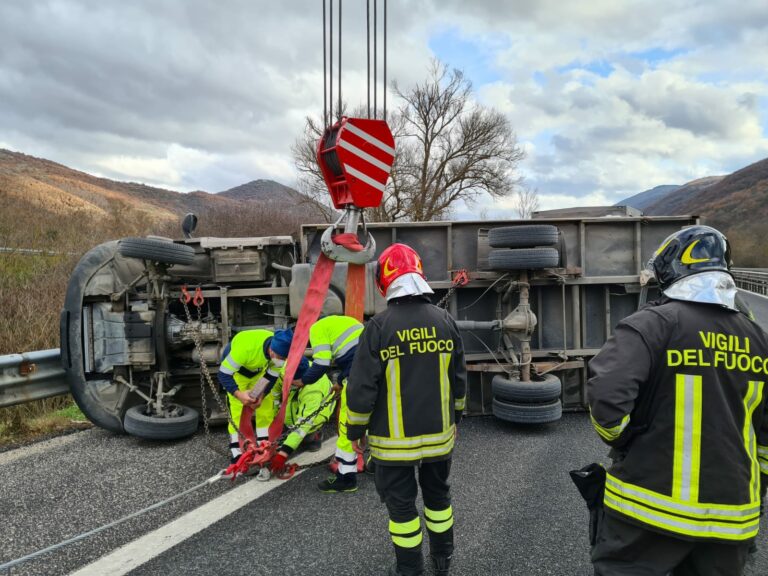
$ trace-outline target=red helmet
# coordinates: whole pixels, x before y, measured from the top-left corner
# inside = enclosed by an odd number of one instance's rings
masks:
[[[382,296],[386,296],[387,291],[392,282],[402,275],[410,273],[416,273],[426,280],[424,273],[421,259],[417,252],[411,247],[401,243],[394,243],[383,251],[378,260],[378,265],[376,277],[376,284]]]

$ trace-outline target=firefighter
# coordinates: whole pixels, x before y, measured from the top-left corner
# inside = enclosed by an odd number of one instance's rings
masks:
[[[348,437],[359,452],[365,433],[375,466],[374,473],[376,488],[389,513],[389,529],[397,561],[389,573],[409,576],[423,573],[422,528],[415,501],[418,493],[416,473],[422,490],[425,520],[436,575],[447,575],[453,550],[453,514],[448,480],[457,424],[465,407],[466,371],[462,341],[455,323],[446,311],[431,304],[428,296],[432,291],[426,281],[420,257],[411,247],[401,244],[392,244],[379,257],[376,279],[378,289],[387,300],[387,309],[371,319],[362,335],[353,363],[347,388]]]
[[[262,402],[264,396],[270,392],[279,376],[279,370],[283,365],[292,341],[292,330],[279,330],[275,332],[263,329],[240,331],[224,349],[218,375],[219,383],[226,390],[231,417],[235,424],[239,424],[244,404],[256,407],[255,414],[257,439],[264,439],[268,438],[268,430],[276,412],[272,402]],[[241,454],[237,431],[230,422],[228,426],[231,463],[237,462]]]
[[[328,421],[334,410],[335,402],[332,402],[323,408],[314,416],[310,418],[329,397],[332,392],[332,383],[325,375],[321,375],[314,382],[298,388],[292,387],[287,400],[288,406],[286,410],[285,426],[294,426],[303,421],[298,427],[285,438],[271,462],[270,467],[273,472],[282,470],[288,458],[301,446],[309,451],[316,451],[320,449],[320,438],[318,433],[323,424]],[[296,375],[300,378],[311,369],[310,363],[306,358],[302,358],[296,370]],[[273,387],[271,394],[274,403],[278,410],[282,397],[282,386],[278,385]]]
[[[603,501],[604,509],[591,553],[596,575],[741,575],[750,546],[757,534],[768,471],[768,419],[765,414],[766,382],[768,378],[768,337],[735,304],[736,287],[729,272],[731,261],[729,243],[719,231],[706,226],[692,226],[670,235],[649,262],[662,292],[661,298],[620,322],[598,355],[591,361],[587,392],[592,422],[599,436],[612,448],[613,464],[607,471]]]
[[[317,484],[322,492],[353,492],[357,490],[357,455],[346,435],[347,426],[346,419],[346,383],[363,326],[357,319],[348,316],[332,315],[320,319],[312,325],[309,335],[313,363],[303,376],[294,381],[294,386],[304,386],[315,382],[329,371],[332,365],[340,370],[337,389],[341,386],[341,400],[338,418],[338,437],[335,455],[337,466],[336,475]]]

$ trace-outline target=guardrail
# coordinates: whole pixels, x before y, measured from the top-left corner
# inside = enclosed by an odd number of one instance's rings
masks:
[[[69,387],[66,382],[65,373],[61,365],[59,349],[46,350],[0,356],[0,408],[65,394],[69,392]]]
[[[735,280],[737,287],[752,292],[768,296],[768,270],[764,269],[732,269],[731,272]]]

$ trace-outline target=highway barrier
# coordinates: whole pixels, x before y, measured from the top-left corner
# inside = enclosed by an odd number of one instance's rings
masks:
[[[50,350],[34,351],[21,354],[13,354],[0,356],[0,408],[69,393],[69,389],[61,363],[59,348]]]
[[[733,269],[732,271],[737,287],[747,291],[763,295],[768,296],[768,269]]]

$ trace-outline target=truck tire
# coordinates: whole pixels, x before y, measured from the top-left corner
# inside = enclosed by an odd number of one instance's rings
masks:
[[[525,248],[541,246],[553,246],[558,244],[559,240],[559,231],[557,227],[550,225],[523,225],[519,226],[513,226],[493,228],[488,231],[488,240],[491,247],[498,248]]]
[[[177,264],[188,265],[193,263],[195,252],[193,248],[189,246],[161,240],[146,238],[125,238],[119,241],[119,253],[123,256],[169,264]]]
[[[562,415],[562,405],[559,399],[551,402],[538,404],[518,404],[505,401],[498,398],[494,398],[492,404],[492,409],[494,416],[502,420],[515,423],[536,424],[553,422],[559,420]]]
[[[94,247],[81,258],[71,275],[67,287],[63,309],[60,318],[60,344],[62,363],[72,395],[76,403],[89,420],[98,426],[116,433],[123,433],[123,415],[126,403],[115,399],[119,397],[118,385],[109,380],[87,379],[84,369],[83,348],[83,300],[87,284],[96,273],[114,258],[117,251],[117,241],[112,241]]]
[[[146,403],[129,408],[125,413],[124,426],[125,431],[132,435],[149,440],[173,440],[183,438],[194,434],[198,428],[199,414],[195,409],[180,405],[173,405],[178,414],[172,417],[163,417],[147,414],[147,408]]]
[[[545,374],[538,380],[524,382],[518,379],[510,379],[498,374],[492,380],[492,391],[495,398],[515,403],[546,403],[560,398],[562,386],[558,377],[552,374]]]
[[[545,247],[543,248],[528,248],[491,250],[488,257],[489,267],[495,270],[531,270],[547,268],[554,268],[558,266],[560,260],[558,250],[554,248]]]

